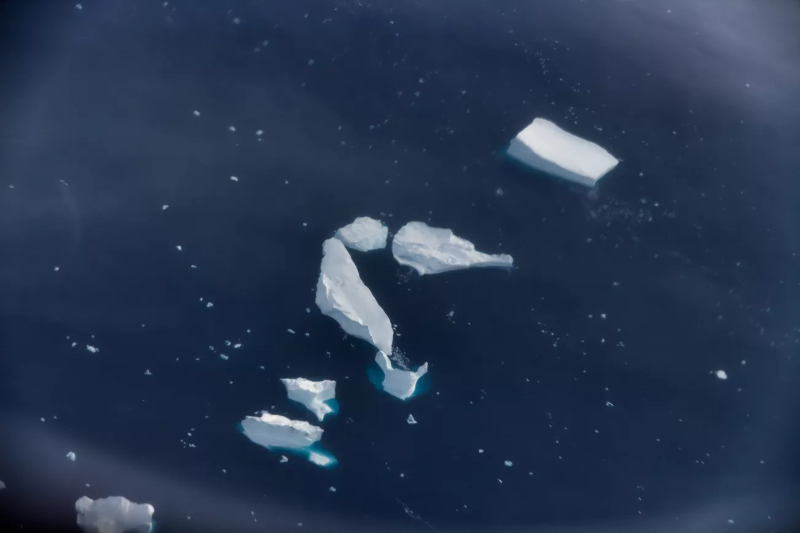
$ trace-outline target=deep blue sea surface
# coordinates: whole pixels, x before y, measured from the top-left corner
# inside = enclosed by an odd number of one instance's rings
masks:
[[[797,354],[800,338],[800,7],[791,1],[461,0],[214,1],[84,0],[79,10],[70,2],[7,2],[0,10],[0,470],[2,523],[17,530],[76,531],[74,500],[119,495],[154,506],[157,531],[437,532],[785,532],[800,525],[800,370]],[[422,277],[395,262],[390,250],[351,254],[364,281],[396,326],[395,344],[413,365],[431,365],[420,394],[403,403],[376,388],[367,376],[376,349],[348,336],[313,304],[323,241],[358,215],[379,218],[394,232],[411,220],[451,229],[484,252],[512,254],[512,270],[475,269]],[[339,462],[328,470],[257,446],[236,430],[242,418],[263,410],[314,423],[313,415],[285,397],[284,377],[336,380],[340,413],[323,421],[323,445]],[[605,147],[622,162],[591,190],[523,168],[503,155],[509,140],[538,116]]]

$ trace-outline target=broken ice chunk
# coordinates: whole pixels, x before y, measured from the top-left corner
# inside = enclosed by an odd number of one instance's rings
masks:
[[[280,461],[278,462],[282,463],[286,463],[290,460],[284,455],[282,455]]]
[[[394,369],[388,357],[382,350],[376,353],[375,361],[383,372],[384,376],[381,385],[386,392],[402,400],[406,400],[413,395],[418,380],[427,373],[428,366],[426,362],[414,372],[406,370]]]
[[[196,116],[200,116],[201,113],[198,110],[194,110],[193,113]]]
[[[91,345],[86,345],[86,349],[90,352],[92,353],[96,353],[100,351],[99,348],[96,347]]]
[[[299,403],[303,405],[310,411],[315,414],[321,422],[327,414],[334,412],[334,410],[327,402],[335,398],[335,392],[336,382],[332,380],[312,381],[303,378],[291,379],[286,378],[281,380],[286,387],[288,399]]]
[[[723,370],[717,370],[715,373],[716,377],[721,380],[726,380],[728,376],[727,377],[727,373]]]
[[[454,235],[450,229],[437,228],[431,227],[423,222],[410,222],[401,228],[394,237],[392,245],[392,252],[398,263],[410,266],[417,270],[421,275],[438,273],[474,267],[513,267],[513,258],[508,254],[490,255],[476,251],[473,243]]]
[[[314,452],[310,452],[308,457],[309,461],[319,466],[325,467],[335,465],[337,461],[334,457],[324,455],[320,453]]]
[[[123,497],[115,496],[93,500],[85,496],[77,500],[75,504],[77,515],[77,525],[86,533],[150,533],[152,526],[152,517],[154,513],[154,507],[149,504],[136,504]]]
[[[526,165],[547,173],[590,187],[617,165],[619,161],[604,149],[596,144],[573,135],[561,129],[552,122],[537,117],[533,122],[518,134],[511,142],[507,150],[508,155]]]
[[[74,462],[76,459],[76,454],[73,452],[71,451],[66,454],[66,456],[67,458]]]
[[[303,421],[295,421],[279,415],[274,415],[262,410],[260,417],[247,416],[240,424],[242,431],[249,439],[255,443],[268,448],[302,449],[308,447],[321,439],[324,430]]]
[[[364,252],[378,249],[382,249],[386,247],[388,235],[388,228],[381,223],[381,221],[368,217],[357,217],[355,221],[341,228],[336,232],[335,237],[341,241],[349,248]]]
[[[407,419],[407,423],[410,425],[414,425],[418,423],[417,422],[411,413],[408,417]]]
[[[392,349],[393,331],[389,318],[361,279],[354,263],[341,241],[332,237],[324,242],[320,276],[317,284],[315,302],[322,313],[335,319],[346,333],[365,340],[384,352],[391,353]]]

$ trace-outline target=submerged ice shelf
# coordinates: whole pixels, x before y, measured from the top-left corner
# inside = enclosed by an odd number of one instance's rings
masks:
[[[320,275],[317,286],[315,302],[322,313],[335,319],[346,333],[370,342],[377,348],[388,353],[392,352],[393,330],[389,318],[361,279],[354,263],[341,241],[335,238],[324,241]]]
[[[334,408],[327,403],[325,403],[335,399],[335,392],[336,382],[332,380],[312,381],[302,378],[291,379],[285,378],[281,380],[286,388],[288,398],[303,405],[310,411],[315,414],[321,422],[326,415],[334,412]]]
[[[491,255],[476,251],[473,243],[454,235],[451,229],[437,228],[431,227],[423,222],[409,222],[398,231],[393,240],[392,247],[392,252],[398,263],[412,267],[421,275],[438,273],[474,267],[513,267],[513,258],[508,254]]]
[[[355,221],[341,228],[336,232],[335,237],[340,240],[343,244],[349,248],[364,252],[385,248],[387,243],[388,233],[388,228],[381,223],[381,221],[367,217],[357,217]]]
[[[538,117],[532,123],[519,133],[510,143],[506,153],[520,162],[543,172],[591,187],[620,162],[603,148],[596,144],[564,131],[552,122]]]
[[[411,371],[393,368],[391,361],[383,350],[376,353],[375,361],[383,372],[383,379],[381,386],[386,392],[402,400],[406,400],[414,394],[418,380],[427,373],[428,365],[426,362],[415,371]]]
[[[152,528],[154,508],[151,504],[136,504],[119,495],[95,500],[84,496],[76,501],[75,505],[78,526],[86,533],[149,533]]]

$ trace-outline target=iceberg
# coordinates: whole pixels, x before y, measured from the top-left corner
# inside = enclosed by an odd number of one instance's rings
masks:
[[[566,132],[550,121],[537,117],[532,123],[519,133],[511,142],[507,150],[507,154],[521,163],[547,173],[590,187],[594,186],[596,182],[617,165],[619,161],[603,148],[596,144]]]
[[[243,432],[252,442],[268,448],[293,449],[305,449],[321,439],[324,430],[303,421],[295,421],[279,415],[274,415],[262,410],[260,417],[247,416],[240,425]]]
[[[324,242],[320,276],[317,285],[315,302],[322,313],[335,319],[346,333],[370,342],[378,349],[388,353],[392,352],[393,330],[388,317],[361,279],[354,263],[341,241],[332,237]]]
[[[381,221],[367,217],[357,217],[354,222],[341,228],[335,233],[335,237],[340,240],[343,244],[349,248],[364,252],[385,248],[387,243],[388,233],[388,228],[381,223]]]
[[[437,228],[431,227],[423,222],[409,222],[398,231],[393,240],[392,247],[392,252],[398,263],[413,267],[420,275],[444,272],[474,267],[513,267],[513,258],[508,254],[490,255],[476,251],[473,243],[454,235],[450,229]]]
[[[375,361],[383,372],[384,378],[381,385],[386,392],[402,400],[406,400],[413,395],[418,380],[427,373],[428,364],[426,363],[419,367],[415,372],[393,368],[390,360],[384,351],[379,351],[376,355]]]
[[[149,504],[136,504],[119,495],[95,500],[84,496],[76,501],[75,506],[77,514],[77,524],[84,533],[148,533],[152,530],[154,507]]]
[[[320,422],[328,414],[334,412],[333,408],[325,402],[335,399],[335,392],[336,382],[332,380],[312,381],[302,378],[295,379],[280,379],[286,388],[288,398],[303,405],[310,411],[315,414]]]

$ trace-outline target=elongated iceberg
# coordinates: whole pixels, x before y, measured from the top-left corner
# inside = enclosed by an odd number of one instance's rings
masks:
[[[255,443],[268,448],[291,449],[305,449],[321,439],[324,430],[305,421],[295,421],[279,415],[273,415],[266,411],[262,411],[259,417],[247,416],[241,423],[241,428],[246,437]]]
[[[381,386],[388,393],[402,400],[405,400],[412,396],[415,391],[416,385],[419,379],[427,373],[428,364],[426,363],[419,367],[415,372],[393,368],[391,361],[383,351],[379,351],[376,355],[375,361],[383,372],[384,376]]]
[[[281,380],[286,388],[288,398],[303,405],[310,411],[315,414],[321,422],[327,414],[331,413],[335,410],[325,402],[335,399],[335,392],[336,382],[332,380],[312,381],[303,378],[291,379],[286,378]]]
[[[357,217],[355,221],[341,228],[336,232],[335,237],[340,240],[343,244],[349,248],[364,252],[378,249],[382,249],[386,247],[388,235],[388,228],[381,223],[381,221],[367,217]]]
[[[526,165],[558,177],[591,187],[620,162],[603,148],[596,144],[566,132],[548,120],[537,118],[511,141],[507,151],[508,155]]]
[[[84,533],[147,533],[151,531],[153,521],[154,507],[149,504],[136,504],[119,495],[95,500],[84,496],[76,501],[75,506],[77,517],[77,524]]]
[[[398,231],[393,240],[392,247],[392,252],[396,260],[401,264],[413,267],[421,275],[438,273],[474,267],[513,267],[513,258],[508,254],[491,255],[476,251],[473,243],[454,235],[450,229],[436,228],[431,227],[423,222],[409,222]]]
[[[377,348],[388,353],[392,352],[393,331],[389,318],[361,279],[354,263],[341,241],[332,237],[324,242],[320,276],[317,285],[315,302],[322,313],[335,319],[346,333],[370,342]]]

